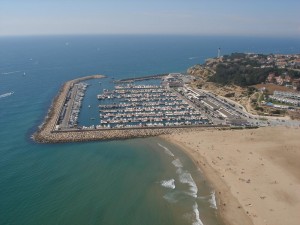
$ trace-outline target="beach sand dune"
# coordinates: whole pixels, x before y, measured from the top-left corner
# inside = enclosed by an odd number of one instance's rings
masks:
[[[219,212],[227,224],[245,225],[249,224],[262,225],[280,225],[284,224],[295,225],[300,225],[300,129],[295,128],[277,127],[268,127],[252,130],[227,130],[223,131],[215,130],[185,132],[161,136],[164,138],[181,146],[186,151],[199,167],[215,189],[218,197]]]

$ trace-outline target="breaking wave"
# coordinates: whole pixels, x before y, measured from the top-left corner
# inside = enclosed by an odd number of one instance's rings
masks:
[[[188,194],[195,198],[197,198],[198,188],[193,178],[192,179],[192,175],[189,172],[185,171],[183,171],[180,167],[177,171],[178,175],[179,173],[179,178],[180,182],[184,184],[188,184],[190,192]]]
[[[193,225],[204,225],[200,218],[198,206],[199,205],[195,202],[193,206],[193,212],[195,216],[195,222],[194,220]]]
[[[161,185],[164,187],[172,189],[175,189],[175,180],[173,179],[169,179],[171,180],[165,180],[161,181]]]
[[[164,149],[167,154],[173,157],[174,157],[174,155],[168,148],[164,146],[159,143],[157,143],[158,145]]]
[[[172,163],[175,167],[180,168],[184,167],[183,166],[180,160],[178,159],[176,159],[172,161]]]
[[[209,201],[210,203],[210,207],[212,208],[217,209],[216,197],[215,196],[215,191],[212,191],[210,197]]]

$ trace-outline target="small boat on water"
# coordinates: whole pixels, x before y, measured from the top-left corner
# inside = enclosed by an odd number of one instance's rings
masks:
[[[91,105],[88,105],[88,108],[91,108]]]

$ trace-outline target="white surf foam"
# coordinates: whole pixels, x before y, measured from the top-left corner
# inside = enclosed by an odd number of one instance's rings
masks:
[[[159,143],[157,143],[158,145],[164,149],[167,154],[173,157],[174,157],[174,155],[168,148],[164,146]]]
[[[164,187],[172,189],[175,189],[175,180],[173,179],[169,179],[171,180],[165,180],[161,181],[161,185]]]
[[[215,196],[215,191],[212,191],[210,197],[209,201],[210,203],[210,207],[212,208],[217,209],[216,197]]]
[[[188,184],[189,185],[189,189],[190,191],[191,192],[187,193],[195,198],[197,198],[198,189],[196,184],[190,173],[182,170],[180,167],[177,171],[178,174],[179,172],[179,178],[180,182],[184,184]]]
[[[200,218],[199,210],[198,208],[198,204],[195,202],[193,206],[193,212],[195,216],[195,222],[194,220],[193,225],[204,225]]]
[[[175,203],[179,201],[178,200],[176,196],[178,194],[175,192],[172,192],[168,193],[162,197],[165,199],[169,202],[171,203]]]
[[[13,92],[7,92],[9,93],[2,94],[1,93],[0,98],[4,98],[12,95],[13,94],[15,93]]]
[[[176,159],[172,161],[172,163],[175,167],[180,168],[184,167],[183,166],[180,160],[178,159]]]

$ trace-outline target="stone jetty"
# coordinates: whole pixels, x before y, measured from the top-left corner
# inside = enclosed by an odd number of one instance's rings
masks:
[[[59,92],[55,98],[54,98],[50,107],[43,123],[39,127],[38,131],[35,132],[32,136],[33,140],[44,143],[56,142],[58,142],[53,140],[58,136],[54,134],[55,126],[56,126],[62,109],[66,99],[68,93],[71,87],[75,84],[86,80],[93,79],[98,79],[106,77],[103,75],[90,75],[92,76],[87,76],[68,81],[62,85],[62,86]]]

